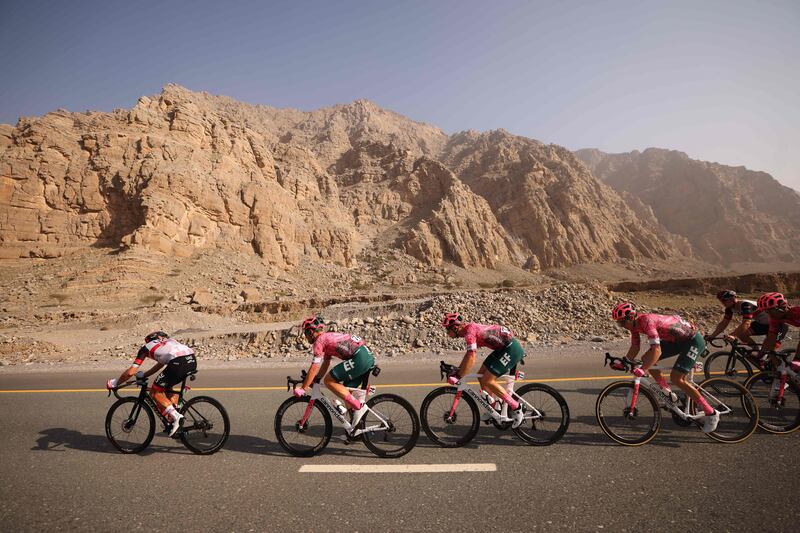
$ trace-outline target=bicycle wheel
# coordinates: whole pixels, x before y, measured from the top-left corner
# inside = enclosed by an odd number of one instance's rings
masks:
[[[777,399],[777,391],[772,390],[775,376],[774,372],[760,372],[751,377],[744,386],[753,396],[759,408],[759,419],[758,426],[768,432],[778,434],[790,433],[800,428],[800,389],[792,383],[788,383],[781,403]]]
[[[230,432],[230,424],[228,415],[222,404],[213,398],[204,396],[197,396],[186,402],[181,412],[184,416],[180,437],[183,444],[193,453],[203,455],[210,455],[221,449],[227,440]]]
[[[751,393],[742,385],[735,381],[719,377],[715,377],[704,381],[697,386],[699,391],[712,408],[720,412],[720,421],[715,431],[706,434],[711,438],[718,441],[728,443],[736,443],[747,439],[755,430],[758,424],[759,416],[759,409]],[[697,402],[690,401],[690,413],[697,414]]]
[[[453,387],[440,387],[430,392],[423,401],[420,411],[420,418],[423,430],[430,439],[441,447],[451,448],[463,446],[473,439],[477,433],[480,421],[477,406],[471,397],[462,394],[451,417],[454,402],[457,389]]]
[[[359,424],[359,429],[366,430],[362,435],[364,443],[373,453],[382,458],[395,458],[403,456],[413,448],[418,440],[420,428],[419,418],[411,404],[402,397],[392,394],[380,394],[367,401],[369,409]]]
[[[604,433],[615,442],[628,446],[636,446],[645,444],[654,438],[660,428],[661,416],[657,402],[650,391],[640,386],[635,408],[631,410],[631,404],[634,392],[634,382],[620,381],[608,385],[599,395],[596,404],[596,416],[599,424]]]
[[[119,400],[112,405],[107,414],[105,424],[106,435],[114,447],[124,454],[137,453],[145,449],[152,440],[155,432],[155,417],[149,406],[135,397],[127,397]]]
[[[733,354],[729,351],[719,351],[713,353],[706,357],[703,363],[703,369],[706,380],[717,376],[744,382],[753,374],[753,369],[751,364],[740,354]]]
[[[545,446],[557,442],[566,432],[570,421],[569,408],[563,396],[553,388],[543,384],[531,383],[521,387],[516,393],[522,403],[527,407],[523,422],[518,428],[513,429],[514,433],[521,439],[530,445]],[[530,406],[534,408],[539,413],[531,412]]]
[[[277,439],[282,448],[292,455],[300,457],[309,457],[318,453],[326,447],[331,437],[333,428],[330,415],[317,401],[310,405],[310,398],[306,396],[301,398],[289,398],[280,405],[275,415],[274,428]],[[305,423],[301,423],[305,416]]]

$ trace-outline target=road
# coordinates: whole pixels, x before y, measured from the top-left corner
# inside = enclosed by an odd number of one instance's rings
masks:
[[[114,372],[0,373],[0,390],[68,390],[76,392],[0,392],[0,523],[4,531],[75,530],[79,531],[118,530],[275,531],[286,527],[294,531],[438,531],[442,530],[577,531],[687,530],[722,531],[796,531],[800,433],[779,437],[758,432],[742,444],[726,445],[712,441],[693,428],[678,428],[666,417],[659,435],[648,445],[629,449],[614,444],[598,429],[593,412],[597,393],[612,379],[594,356],[534,358],[525,368],[528,377],[549,382],[566,396],[572,415],[570,430],[560,442],[550,447],[529,447],[508,433],[483,426],[471,446],[449,450],[437,448],[422,434],[416,449],[399,460],[380,460],[359,443],[348,446],[334,442],[320,455],[309,460],[287,456],[277,444],[272,427],[274,413],[288,392],[263,388],[284,386],[286,374],[300,372],[286,368],[201,370],[194,393],[213,395],[227,407],[233,428],[225,450],[208,457],[192,455],[178,443],[158,434],[149,448],[140,455],[121,455],[108,444],[102,424],[111,402],[97,387]],[[416,408],[439,378],[436,362],[391,363],[374,383],[408,398]],[[427,473],[299,473],[305,465],[389,465],[494,465],[495,471]]]

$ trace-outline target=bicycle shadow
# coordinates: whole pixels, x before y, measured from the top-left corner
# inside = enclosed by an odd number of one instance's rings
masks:
[[[40,435],[37,439],[36,445],[31,448],[32,451],[64,452],[70,450],[86,451],[100,453],[117,454],[121,453],[112,446],[105,435],[97,435],[85,434],[79,431],[65,428],[50,428],[39,431]],[[182,447],[157,445],[152,443],[136,455],[147,456],[157,452],[180,453],[192,453]]]
[[[236,452],[270,456],[280,456],[290,458],[296,457],[287,452],[276,442],[250,435],[230,435],[223,449],[223,450]],[[374,457],[374,454],[365,449],[362,444],[356,441],[349,445],[345,445],[333,437],[327,447],[316,455],[336,455],[356,457]]]

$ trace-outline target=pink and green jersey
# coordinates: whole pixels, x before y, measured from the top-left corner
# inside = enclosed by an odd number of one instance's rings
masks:
[[[366,344],[360,336],[343,333],[333,332],[323,332],[315,341],[312,347],[313,357],[312,364],[317,364],[321,363],[323,359],[329,359],[333,356],[344,360],[352,358],[357,350]]]
[[[644,334],[648,337],[648,341],[651,346],[656,345],[660,345],[662,341],[672,343],[678,343],[685,342],[693,338],[697,331],[695,326],[677,315],[662,315],[650,313],[638,315],[635,321],[634,328],[631,333],[631,347],[640,348],[640,335]]]
[[[504,348],[510,343],[513,338],[513,333],[506,327],[498,325],[487,325],[475,323],[467,323],[464,327],[463,336],[467,345],[467,350],[477,350],[478,347],[486,347],[495,350]]]

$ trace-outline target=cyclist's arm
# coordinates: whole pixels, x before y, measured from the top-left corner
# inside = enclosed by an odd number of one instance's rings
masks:
[[[776,344],[778,333],[770,329],[761,347],[759,354],[761,357],[765,353],[774,350]]]
[[[471,369],[474,365],[477,353],[477,350],[469,349],[465,354],[459,367],[458,372],[458,377],[460,378],[466,375]]]
[[[662,352],[660,344],[652,344],[642,357],[642,365],[641,370],[646,372],[658,361],[661,356]]]
[[[320,363],[315,360],[310,366],[305,379],[303,383],[302,388],[306,390],[310,390],[310,388],[313,384],[316,377],[320,375],[324,376],[330,364],[330,358],[326,357]]]
[[[712,338],[716,337],[726,329],[730,322],[730,319],[726,318],[722,318],[724,319],[719,323],[711,334],[707,335],[707,338]]]
[[[121,374],[117,380],[117,385],[121,385],[127,382],[138,370],[138,365],[132,365],[126,370]]]

